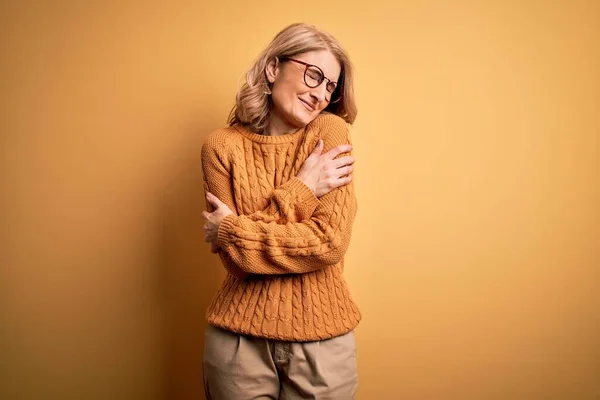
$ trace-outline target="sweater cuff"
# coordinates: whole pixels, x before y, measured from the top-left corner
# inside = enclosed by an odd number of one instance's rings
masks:
[[[230,214],[224,218],[221,222],[219,226],[218,233],[218,242],[220,246],[224,249],[228,246],[229,242],[230,233],[233,228],[233,221],[236,216],[234,214]]]
[[[296,177],[294,177],[285,184],[291,192],[295,193],[297,198],[295,202],[295,208],[302,211],[302,215],[311,216],[319,203],[319,200],[311,189],[306,186],[303,181]]]

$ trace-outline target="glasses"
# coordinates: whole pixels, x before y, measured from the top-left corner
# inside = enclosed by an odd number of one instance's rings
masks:
[[[288,57],[280,57],[280,60],[285,61],[291,61],[305,66],[304,77],[304,81],[307,86],[311,88],[315,88],[321,85],[327,79],[326,90],[328,94],[325,97],[326,101],[330,103],[336,103],[341,100],[341,95],[339,92],[337,83],[332,81],[328,78],[326,78],[323,71],[317,66],[295,59]]]

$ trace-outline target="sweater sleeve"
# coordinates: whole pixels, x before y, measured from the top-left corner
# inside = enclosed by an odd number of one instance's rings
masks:
[[[357,203],[352,182],[321,197],[313,214],[306,220],[297,221],[265,220],[254,215],[230,215],[223,219],[219,228],[219,242],[221,247],[239,268],[249,273],[260,274],[274,274],[305,273],[336,264],[342,260],[350,242],[352,226],[357,210]],[[350,143],[349,127],[340,117],[332,116],[323,119],[323,130],[324,152],[340,144]]]
[[[254,213],[249,217],[256,221],[263,221],[267,223],[275,221],[302,221],[310,218],[318,205],[319,201],[313,192],[298,178],[294,177],[273,190],[264,209]],[[202,147],[201,157],[204,181],[204,193],[210,192],[223,202],[237,215],[229,162],[227,155],[222,153],[225,147],[224,137],[218,133],[209,135]],[[228,272],[239,277],[244,277],[249,273],[233,267],[230,262],[225,262],[227,255],[220,250],[219,254]],[[210,212],[215,211],[209,202],[206,209]]]

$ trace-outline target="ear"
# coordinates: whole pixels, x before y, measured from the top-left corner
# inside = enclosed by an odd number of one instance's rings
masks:
[[[277,57],[272,58],[267,64],[265,71],[267,79],[271,84],[275,82],[276,77],[279,71],[279,61]]]

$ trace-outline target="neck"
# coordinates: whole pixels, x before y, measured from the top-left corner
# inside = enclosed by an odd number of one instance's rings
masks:
[[[292,125],[279,118],[276,114],[272,115],[268,124],[263,133],[266,136],[278,136],[296,132],[299,128]]]

